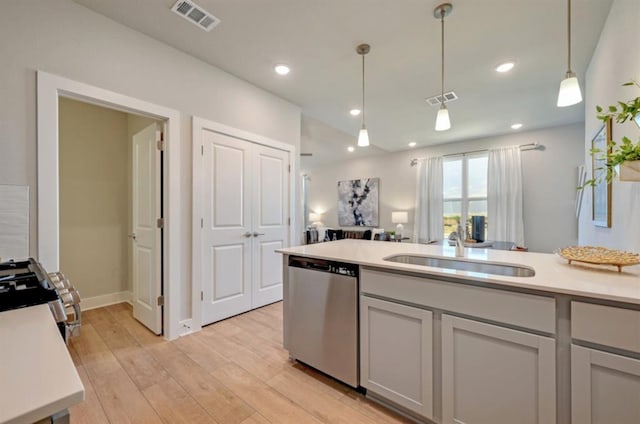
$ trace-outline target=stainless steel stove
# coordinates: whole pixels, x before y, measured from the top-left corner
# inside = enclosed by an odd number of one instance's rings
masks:
[[[79,304],[80,298],[78,293],[61,273],[47,274],[41,264],[32,258],[21,261],[0,262],[0,311],[23,308],[40,304],[48,304],[63,338],[66,342],[70,334],[79,331],[81,313]]]

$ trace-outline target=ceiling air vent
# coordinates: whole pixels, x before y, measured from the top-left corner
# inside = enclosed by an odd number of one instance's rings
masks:
[[[427,102],[432,106],[437,106],[441,104],[441,99],[442,99],[441,95],[437,95],[426,99],[426,103]],[[444,93],[444,103],[447,103],[458,99],[458,96],[452,91]]]
[[[220,20],[193,2],[188,0],[178,0],[171,8],[172,11],[195,25],[208,32],[220,23]]]

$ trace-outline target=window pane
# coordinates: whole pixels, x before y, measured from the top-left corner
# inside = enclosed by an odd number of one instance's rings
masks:
[[[447,160],[443,161],[443,194],[444,198],[462,198],[462,159],[456,159],[454,160]]]
[[[468,209],[469,215],[482,215],[486,217],[487,215],[487,200],[485,199],[483,200],[470,200],[469,203],[469,207]]]
[[[448,238],[451,233],[457,230],[457,227],[460,221],[461,212],[462,208],[462,204],[460,200],[445,200],[443,205],[444,213],[444,231],[443,235],[445,239]]]
[[[468,195],[470,198],[477,197],[487,197],[487,174],[488,156],[482,156],[480,157],[473,157],[468,159]]]

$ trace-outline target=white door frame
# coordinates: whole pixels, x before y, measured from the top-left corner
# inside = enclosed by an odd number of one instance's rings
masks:
[[[268,138],[263,136],[228,126],[213,121],[193,116],[192,121],[192,166],[193,170],[192,195],[192,322],[192,331],[199,331],[202,327],[202,303],[201,299],[202,281],[201,229],[202,207],[201,199],[203,171],[201,151],[203,144],[201,131],[206,130],[281,150],[288,152],[291,169],[289,176],[289,212],[290,222],[288,238],[288,243],[290,247],[297,238],[296,205],[295,200],[297,174],[295,157],[296,153],[295,146]]]
[[[49,272],[59,270],[59,147],[58,97],[65,97],[129,113],[143,114],[164,121],[165,141],[163,194],[164,198],[163,212],[165,223],[163,240],[164,248],[163,262],[164,304],[163,330],[165,339],[176,339],[180,334],[180,289],[179,284],[182,274],[180,229],[181,215],[180,174],[180,112],[175,110],[41,71],[37,71],[37,164],[38,228],[38,259]]]

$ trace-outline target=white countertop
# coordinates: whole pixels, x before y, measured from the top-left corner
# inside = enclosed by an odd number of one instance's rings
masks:
[[[52,415],[84,400],[84,388],[48,305],[44,304],[30,307],[0,312],[0,423],[31,423]]]
[[[508,251],[477,248],[465,248],[465,258],[455,258],[455,248],[450,246],[345,239],[337,241],[306,245],[276,250],[281,253],[300,256],[332,260],[394,270],[408,271],[430,275],[450,276],[460,279],[478,281],[535,290],[631,303],[640,305],[640,266],[624,267],[621,273],[614,267],[599,267],[573,263],[569,265],[565,259],[553,254]],[[466,260],[480,260],[489,262],[522,265],[535,269],[535,277],[513,277],[422,266],[386,261],[382,258],[397,254],[412,254],[445,257]]]

